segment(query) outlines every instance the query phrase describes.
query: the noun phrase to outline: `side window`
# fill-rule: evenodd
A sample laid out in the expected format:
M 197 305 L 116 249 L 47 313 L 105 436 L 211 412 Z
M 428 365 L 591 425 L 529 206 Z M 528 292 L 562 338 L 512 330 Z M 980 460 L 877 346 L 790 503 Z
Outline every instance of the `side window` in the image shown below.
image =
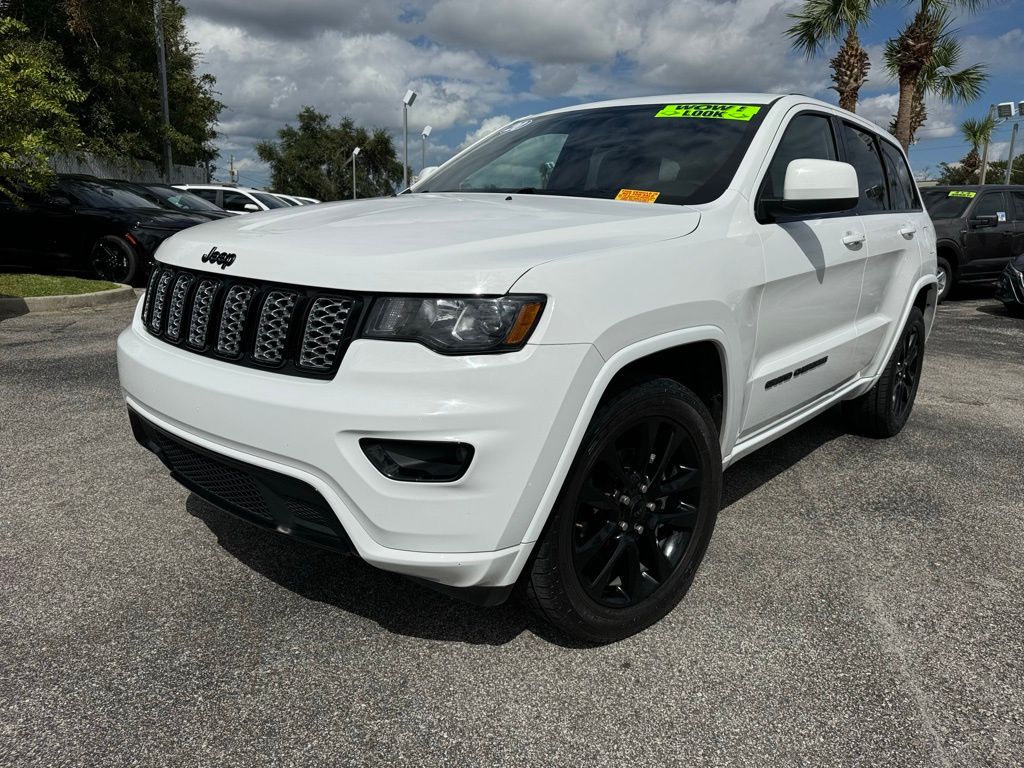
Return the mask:
M 225 190 L 223 196 L 224 204 L 224 208 L 229 211 L 240 212 L 248 212 L 244 205 L 249 204 L 255 205 L 254 201 L 239 192 Z
M 1008 216 L 1006 203 L 1003 193 L 999 192 L 990 192 L 982 195 L 971 212 L 971 217 L 990 216 L 995 216 L 1000 219 L 1000 223 L 1007 221 Z
M 1024 222 L 1024 191 L 1014 191 L 1009 193 L 1013 203 L 1013 218 L 1019 222 Z
M 887 142 L 880 141 L 885 166 L 890 203 L 893 210 L 912 210 L 920 208 L 917 197 L 916 187 L 906 162 L 899 150 Z
M 860 197 L 857 209 L 857 213 L 868 213 L 884 211 L 889 209 L 886 180 L 876 141 L 873 135 L 858 129 L 847 123 L 843 124 L 845 143 L 849 162 L 856 168 L 860 190 Z
M 760 199 L 783 200 L 785 176 L 789 163 L 794 160 L 803 158 L 833 160 L 837 159 L 836 147 L 830 120 L 825 116 L 805 113 L 798 115 L 791 120 L 773 156 L 761 188 Z
M 196 195 L 213 203 L 216 203 L 217 190 L 213 189 L 191 189 L 189 191 Z

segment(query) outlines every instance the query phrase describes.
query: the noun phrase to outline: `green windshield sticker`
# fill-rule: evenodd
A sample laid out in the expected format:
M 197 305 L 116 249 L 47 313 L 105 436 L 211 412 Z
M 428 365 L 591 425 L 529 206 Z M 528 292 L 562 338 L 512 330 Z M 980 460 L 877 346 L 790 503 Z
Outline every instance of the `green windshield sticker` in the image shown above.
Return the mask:
M 717 104 L 671 104 L 666 106 L 657 113 L 654 117 L 689 118 L 709 118 L 748 121 L 760 111 L 760 106 Z
M 978 194 L 974 191 L 962 190 L 952 190 L 948 192 L 948 197 L 953 197 L 974 198 Z

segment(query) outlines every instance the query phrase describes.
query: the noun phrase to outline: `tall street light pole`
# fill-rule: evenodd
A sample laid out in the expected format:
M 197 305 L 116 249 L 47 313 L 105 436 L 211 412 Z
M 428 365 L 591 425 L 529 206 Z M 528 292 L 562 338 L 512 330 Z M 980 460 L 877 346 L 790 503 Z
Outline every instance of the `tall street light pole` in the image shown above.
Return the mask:
M 403 190 L 408 188 L 408 110 L 413 104 L 417 95 L 413 90 L 408 90 L 403 99 L 403 115 L 404 137 L 403 187 Z
M 353 149 L 351 157 L 352 161 L 352 199 L 356 201 L 356 159 L 360 152 L 360 147 L 357 146 Z
M 160 87 L 162 115 L 164 129 L 163 148 L 163 178 L 165 182 L 170 182 L 172 160 L 170 136 L 170 123 L 164 36 L 162 18 L 162 0 L 154 0 L 154 20 L 158 62 L 158 72 Z
M 424 127 L 422 134 L 422 144 L 421 165 L 420 172 L 426 167 L 426 163 L 425 159 L 427 142 L 432 130 L 432 126 L 428 125 Z

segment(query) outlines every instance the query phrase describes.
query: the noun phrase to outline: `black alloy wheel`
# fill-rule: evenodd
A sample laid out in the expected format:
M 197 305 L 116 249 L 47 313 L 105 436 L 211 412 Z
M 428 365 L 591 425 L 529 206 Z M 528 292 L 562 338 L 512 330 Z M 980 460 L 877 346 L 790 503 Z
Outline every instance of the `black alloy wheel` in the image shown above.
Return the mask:
M 891 405 L 893 418 L 900 421 L 906 421 L 917 387 L 921 367 L 920 362 L 922 342 L 921 335 L 917 326 L 912 324 L 900 339 L 895 354 L 895 368 L 891 399 Z
M 850 431 L 870 437 L 881 438 L 893 437 L 901 431 L 910 417 L 920 382 L 925 350 L 925 339 L 926 331 L 923 314 L 920 308 L 916 306 L 910 310 L 907 322 L 897 340 L 892 354 L 874 386 L 866 393 L 854 399 L 843 403 L 843 413 Z
M 534 609 L 566 634 L 589 643 L 607 643 L 633 635 L 661 619 L 685 596 L 702 560 L 712 533 L 720 501 L 722 464 L 718 432 L 706 405 L 692 392 L 674 380 L 661 378 L 640 383 L 612 395 L 598 409 L 583 439 L 555 507 L 524 576 L 524 593 Z
M 589 466 L 574 512 L 573 560 L 577 576 L 588 596 L 603 606 L 621 608 L 639 604 L 661 588 L 683 561 L 698 525 L 701 496 L 701 473 L 694 443 L 681 424 L 665 416 L 650 416 L 607 437 L 604 446 Z
M 94 244 L 91 255 L 91 267 L 98 278 L 112 282 L 124 284 L 132 284 L 137 277 L 138 269 L 138 257 L 130 244 L 121 238 L 114 236 L 106 236 L 101 238 Z

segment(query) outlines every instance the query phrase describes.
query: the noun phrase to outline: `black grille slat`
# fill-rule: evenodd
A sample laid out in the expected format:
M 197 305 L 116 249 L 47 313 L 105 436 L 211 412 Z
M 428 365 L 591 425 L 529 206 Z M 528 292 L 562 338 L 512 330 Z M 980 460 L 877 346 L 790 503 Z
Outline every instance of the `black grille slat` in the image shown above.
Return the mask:
M 296 293 L 280 290 L 270 290 L 264 299 L 258 323 L 252 358 L 260 362 L 277 365 L 282 362 L 289 329 L 297 298 Z
M 192 275 L 182 272 L 177 278 L 171 291 L 166 330 L 167 336 L 176 341 L 180 339 L 182 323 L 185 307 L 185 302 L 188 291 L 194 279 Z
M 163 270 L 160 274 L 154 294 L 154 296 L 149 323 L 149 327 L 151 331 L 158 334 L 162 332 L 165 312 L 168 297 L 168 293 L 174 274 L 171 270 Z
M 154 267 L 143 308 L 143 321 L 150 333 L 167 343 L 195 354 L 215 357 L 221 361 L 310 378 L 329 378 L 335 373 L 356 326 L 356 319 L 366 297 L 340 295 L 323 289 L 275 284 L 265 284 L 221 274 L 167 267 L 159 264 Z
M 226 294 L 221 312 L 221 318 L 216 346 L 217 352 L 224 355 L 235 357 L 240 356 L 243 337 L 246 329 L 246 321 L 250 305 L 256 290 L 254 286 L 242 284 L 238 284 L 231 287 Z
M 304 331 L 298 363 L 300 367 L 316 370 L 330 370 L 333 366 L 339 347 L 348 323 L 348 318 L 353 303 L 351 299 L 335 297 L 322 297 L 314 300 L 309 311 Z
M 202 279 L 199 284 L 193 298 L 188 338 L 188 344 L 196 349 L 201 349 L 206 346 L 209 324 L 212 313 L 214 299 L 220 283 L 216 280 L 210 279 Z

